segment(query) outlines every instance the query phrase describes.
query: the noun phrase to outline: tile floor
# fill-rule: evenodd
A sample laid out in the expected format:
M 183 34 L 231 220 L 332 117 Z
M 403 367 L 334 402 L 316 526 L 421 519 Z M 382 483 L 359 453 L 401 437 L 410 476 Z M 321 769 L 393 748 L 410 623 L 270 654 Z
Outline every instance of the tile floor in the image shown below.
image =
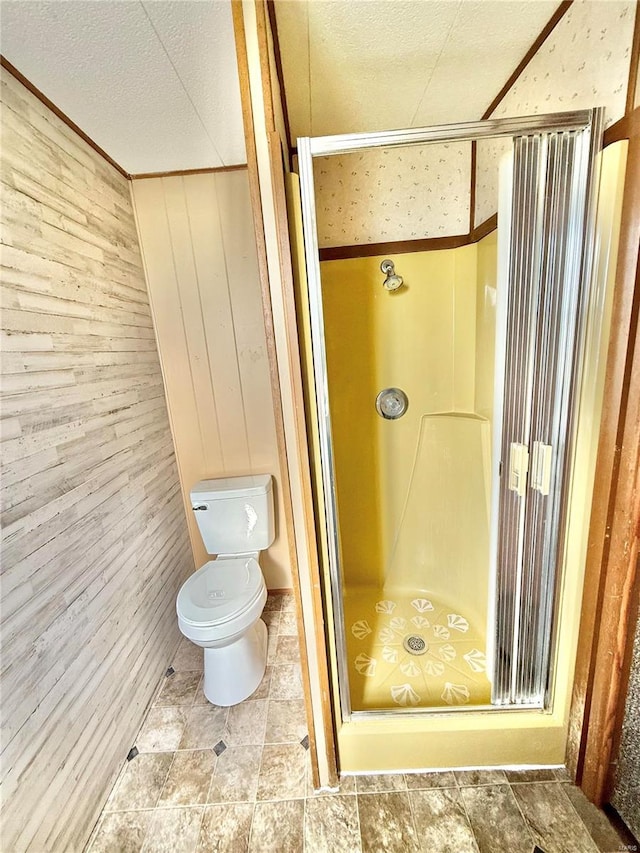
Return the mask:
M 227 710 L 209 705 L 201 690 L 202 652 L 186 640 L 181 644 L 172 665 L 174 673 L 167 676 L 136 740 L 138 755 L 126 762 L 88 844 L 87 853 L 208 853 L 212 851 L 241 851 L 279 853 L 408 853 L 415 851 L 442 853 L 532 853 L 536 844 L 545 853 L 615 853 L 632 849 L 633 839 L 622 838 L 605 818 L 560 771 L 516 772 L 478 771 L 345 777 L 338 794 L 315 794 L 309 783 L 309 764 L 294 611 L 290 597 L 271 596 L 263 616 L 269 628 L 268 668 L 263 683 L 250 699 Z

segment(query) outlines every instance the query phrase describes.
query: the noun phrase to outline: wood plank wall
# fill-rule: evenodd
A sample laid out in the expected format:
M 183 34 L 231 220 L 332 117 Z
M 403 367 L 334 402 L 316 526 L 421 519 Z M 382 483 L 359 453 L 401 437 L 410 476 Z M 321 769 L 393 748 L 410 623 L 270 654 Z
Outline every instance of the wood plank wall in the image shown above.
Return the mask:
M 2 71 L 3 238 L 2 483 L 4 545 L 2 555 L 2 849 L 8 851 L 81 851 L 116 775 L 132 743 L 147 706 L 179 640 L 174 599 L 192 561 L 155 339 L 127 181 L 9 74 Z
M 276 542 L 259 558 L 268 588 L 291 588 L 291 573 L 285 525 L 274 414 L 247 172 L 243 170 L 134 180 L 132 192 L 155 325 L 183 491 L 188 502 L 190 487 L 200 479 L 271 472 L 276 482 Z M 200 566 L 208 559 L 192 513 L 189 520 L 195 563 Z

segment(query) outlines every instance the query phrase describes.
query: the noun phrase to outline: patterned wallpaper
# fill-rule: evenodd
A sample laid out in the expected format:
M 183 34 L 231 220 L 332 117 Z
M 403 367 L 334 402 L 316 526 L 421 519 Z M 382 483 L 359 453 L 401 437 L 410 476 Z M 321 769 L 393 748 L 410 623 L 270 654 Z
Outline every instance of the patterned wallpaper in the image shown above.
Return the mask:
M 624 116 L 634 23 L 635 0 L 576 0 L 493 113 L 492 117 L 527 115 L 604 106 L 606 110 L 606 127 Z M 495 212 L 498 161 L 502 152 L 502 143 L 488 142 L 478 146 L 475 221 L 481 223 Z
M 429 145 L 398 149 L 373 150 L 315 159 L 314 172 L 319 243 L 321 248 L 348 245 L 439 237 L 468 233 L 469 227 L 470 143 Z

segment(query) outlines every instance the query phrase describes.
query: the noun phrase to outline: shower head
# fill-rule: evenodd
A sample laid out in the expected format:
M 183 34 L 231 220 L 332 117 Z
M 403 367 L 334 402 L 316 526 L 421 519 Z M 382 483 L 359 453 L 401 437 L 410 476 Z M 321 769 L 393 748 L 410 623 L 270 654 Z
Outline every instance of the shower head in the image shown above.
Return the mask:
M 383 286 L 386 289 L 390 291 L 394 291 L 400 288 L 403 283 L 403 278 L 400 276 L 395 274 L 394 262 L 389 259 L 385 259 L 381 264 L 381 270 L 386 276 Z

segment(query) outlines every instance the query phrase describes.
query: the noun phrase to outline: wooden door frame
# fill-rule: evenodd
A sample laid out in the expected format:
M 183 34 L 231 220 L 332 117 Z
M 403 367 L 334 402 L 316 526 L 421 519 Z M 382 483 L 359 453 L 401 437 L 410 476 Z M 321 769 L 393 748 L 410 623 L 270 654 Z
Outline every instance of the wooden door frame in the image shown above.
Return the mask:
M 338 783 L 338 764 L 333 721 L 327 640 L 325 634 L 318 547 L 317 543 L 299 347 L 296 318 L 294 285 L 286 204 L 284 157 L 289 141 L 281 140 L 276 127 L 273 93 L 278 84 L 272 79 L 268 40 L 269 17 L 265 0 L 248 0 L 255 8 L 261 84 L 269 162 L 268 176 L 260 169 L 252 100 L 252 86 L 242 0 L 231 0 L 247 153 L 248 172 L 258 256 L 274 407 L 276 416 L 279 455 L 294 594 L 296 599 L 304 697 L 309 732 L 313 786 L 334 788 Z M 276 246 L 267 246 L 261 181 L 271 184 L 272 194 L 269 200 L 275 220 Z M 272 300 L 276 287 L 284 315 L 285 338 L 279 341 L 275 327 Z M 286 422 L 279 359 L 286 363 L 287 384 L 283 391 L 293 400 L 293 418 Z M 302 502 L 303 523 L 296 526 L 292 495 L 296 490 Z M 308 568 L 307 599 L 303 600 L 300 571 Z M 277 275 L 269 265 L 269 252 L 277 253 Z M 316 683 L 311 685 L 310 662 L 316 675 Z M 292 478 L 298 479 L 294 489 Z
M 629 138 L 629 142 L 603 405 L 589 533 L 580 629 L 566 756 L 567 767 L 590 800 L 600 806 L 609 799 L 631 661 L 631 651 L 637 618 L 640 577 L 638 566 L 640 523 L 640 474 L 638 455 L 640 448 L 640 348 L 638 318 L 640 307 L 640 107 L 617 123 L 615 134 L 609 134 L 609 140 Z

